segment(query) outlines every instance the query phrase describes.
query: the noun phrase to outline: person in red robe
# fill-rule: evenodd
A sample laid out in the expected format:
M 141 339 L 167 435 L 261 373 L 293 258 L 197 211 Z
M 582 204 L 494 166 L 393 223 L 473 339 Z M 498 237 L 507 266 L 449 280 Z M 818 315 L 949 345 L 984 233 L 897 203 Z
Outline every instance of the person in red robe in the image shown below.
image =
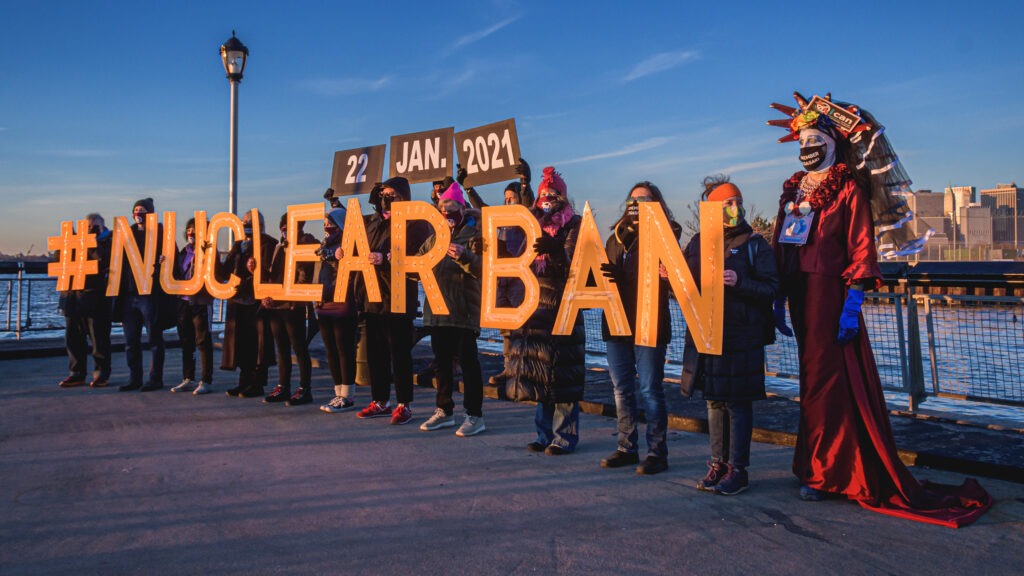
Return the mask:
M 887 143 L 880 145 L 881 128 L 866 111 L 816 98 L 809 103 L 796 93 L 799 110 L 772 104 L 792 116 L 788 123 L 790 135 L 780 140 L 800 140 L 800 158 L 805 168 L 784 182 L 774 233 L 773 245 L 782 279 L 782 297 L 776 303 L 776 321 L 780 332 L 797 337 L 800 377 L 800 420 L 792 470 L 801 483 L 800 496 L 806 500 L 820 500 L 830 495 L 842 495 L 869 509 L 914 520 L 955 527 L 972 523 L 992 505 L 992 498 L 973 478 L 956 487 L 916 480 L 898 457 L 879 376 L 861 311 L 865 291 L 881 286 L 873 213 L 873 197 L 888 199 L 889 190 L 875 189 L 867 156 L 881 149 L 891 157 L 890 170 L 897 162 Z M 785 300 L 788 296 L 793 331 L 785 325 Z

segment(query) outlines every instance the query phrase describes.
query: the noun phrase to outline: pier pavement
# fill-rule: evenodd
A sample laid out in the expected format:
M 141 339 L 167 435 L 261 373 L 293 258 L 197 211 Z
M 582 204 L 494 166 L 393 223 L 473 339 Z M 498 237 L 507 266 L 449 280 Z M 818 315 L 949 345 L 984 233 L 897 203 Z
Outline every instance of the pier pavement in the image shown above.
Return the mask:
M 418 388 L 412 424 L 392 427 L 385 419 L 359 421 L 352 412 L 328 416 L 314 406 L 286 407 L 224 396 L 235 375 L 220 371 L 215 376 L 216 393 L 201 398 L 164 391 L 120 393 L 115 389 L 57 388 L 66 363 L 57 356 L 0 361 L 0 483 L 5 487 L 0 502 L 1 574 L 676 574 L 713 572 L 718 574 L 869 573 L 1017 574 L 1024 537 L 1024 485 L 975 473 L 997 502 L 975 525 L 955 530 L 875 514 L 847 501 L 801 502 L 790 469 L 791 447 L 758 441 L 753 445 L 750 490 L 732 498 L 695 491 L 694 484 L 705 472 L 707 436 L 674 428 L 669 435 L 670 470 L 655 477 L 639 477 L 630 469 L 604 470 L 597 463 L 615 447 L 615 419 L 600 414 L 584 413 L 578 452 L 562 457 L 528 453 L 524 445 L 533 439 L 532 405 L 485 399 L 486 432 L 474 438 L 456 438 L 450 429 L 426 434 L 417 426 L 432 410 L 432 390 Z M 959 484 L 963 474 L 917 465 L 916 477 Z M 318 400 L 329 397 L 330 383 L 325 369 L 314 369 L 314 391 Z M 168 352 L 167 381 L 181 372 L 179 354 Z M 125 380 L 124 355 L 114 354 L 114 383 Z M 358 404 L 369 401 L 368 389 L 357 389 Z M 588 399 L 588 412 L 602 404 Z

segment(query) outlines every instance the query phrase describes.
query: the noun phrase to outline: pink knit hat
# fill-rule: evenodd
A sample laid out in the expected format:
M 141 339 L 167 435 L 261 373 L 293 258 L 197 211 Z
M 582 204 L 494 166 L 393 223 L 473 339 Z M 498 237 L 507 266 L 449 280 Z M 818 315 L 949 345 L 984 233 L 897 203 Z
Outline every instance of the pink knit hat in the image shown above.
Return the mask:
M 557 172 L 553 166 L 548 166 L 543 169 L 543 174 L 541 182 L 538 187 L 538 196 L 548 189 L 556 190 L 561 196 L 565 197 L 567 193 L 567 187 L 559 172 Z
M 463 206 L 467 205 L 466 204 L 464 197 L 463 191 L 457 182 L 453 182 L 439 198 L 438 203 L 447 200 L 452 200 Z

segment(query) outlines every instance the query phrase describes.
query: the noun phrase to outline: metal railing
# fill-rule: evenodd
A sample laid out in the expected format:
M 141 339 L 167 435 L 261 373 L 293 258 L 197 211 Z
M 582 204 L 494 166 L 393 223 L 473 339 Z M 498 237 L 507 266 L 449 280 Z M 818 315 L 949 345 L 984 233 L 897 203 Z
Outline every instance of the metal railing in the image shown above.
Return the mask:
M 887 277 L 902 276 L 898 283 L 904 287 L 904 293 L 868 292 L 863 312 L 883 387 L 907 394 L 911 411 L 929 396 L 945 397 L 1024 406 L 1024 359 L 1024 297 L 914 294 L 915 287 L 933 285 L 964 286 L 962 272 L 946 276 L 936 273 L 935 266 L 925 265 L 917 281 L 908 281 L 906 268 L 899 274 L 887 273 Z M 3 332 L 20 340 L 28 333 L 62 335 L 65 321 L 59 310 L 55 279 L 39 274 L 41 265 L 13 267 L 7 264 L 0 272 L 0 288 L 4 296 L 0 317 L 6 320 Z M 800 373 L 795 339 L 780 336 L 766 351 L 766 373 L 781 377 L 795 378 Z M 671 300 L 670 309 L 673 338 L 666 353 L 669 364 L 681 364 L 686 326 L 677 304 Z M 587 335 L 587 351 L 592 354 L 605 354 L 605 345 L 601 337 L 601 312 L 587 309 L 583 312 Z M 992 269 L 986 277 L 983 264 L 974 274 L 975 281 L 995 285 L 1016 278 L 1016 270 Z M 484 329 L 480 338 L 501 341 L 498 331 Z M 223 322 L 223 302 L 217 300 L 213 317 Z M 890 278 L 889 285 L 898 284 Z

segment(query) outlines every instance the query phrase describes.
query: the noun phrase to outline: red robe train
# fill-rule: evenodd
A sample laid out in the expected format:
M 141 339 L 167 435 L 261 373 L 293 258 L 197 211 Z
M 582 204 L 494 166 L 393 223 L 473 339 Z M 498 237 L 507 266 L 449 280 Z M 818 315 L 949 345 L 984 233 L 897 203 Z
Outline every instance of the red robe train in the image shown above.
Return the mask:
M 840 345 L 837 338 L 839 320 L 849 284 L 855 280 L 881 281 L 868 196 L 857 184 L 845 164 L 835 165 L 817 190 L 805 197 L 816 213 L 806 245 L 798 246 L 778 243 L 786 203 L 795 200 L 803 171 L 784 183 L 774 243 L 798 346 L 801 414 L 792 470 L 802 484 L 825 492 L 845 495 L 871 510 L 923 522 L 955 527 L 972 523 L 993 504 L 990 495 L 972 478 L 957 487 L 916 480 L 898 457 L 880 380 L 866 330 L 862 329 L 848 345 Z

